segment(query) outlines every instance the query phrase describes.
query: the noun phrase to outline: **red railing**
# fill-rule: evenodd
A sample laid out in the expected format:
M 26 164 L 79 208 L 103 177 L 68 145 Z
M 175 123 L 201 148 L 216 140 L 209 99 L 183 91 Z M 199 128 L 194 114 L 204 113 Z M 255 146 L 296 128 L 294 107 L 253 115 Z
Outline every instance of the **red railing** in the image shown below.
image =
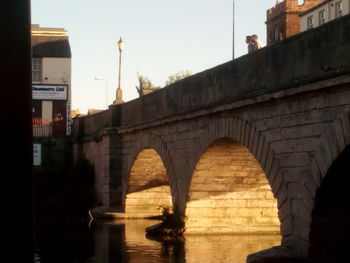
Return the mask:
M 36 137 L 60 136 L 65 136 L 66 134 L 66 122 L 64 118 L 62 117 L 57 117 L 51 120 L 47 120 L 39 118 L 33 118 L 32 120 L 33 132 L 33 136 Z

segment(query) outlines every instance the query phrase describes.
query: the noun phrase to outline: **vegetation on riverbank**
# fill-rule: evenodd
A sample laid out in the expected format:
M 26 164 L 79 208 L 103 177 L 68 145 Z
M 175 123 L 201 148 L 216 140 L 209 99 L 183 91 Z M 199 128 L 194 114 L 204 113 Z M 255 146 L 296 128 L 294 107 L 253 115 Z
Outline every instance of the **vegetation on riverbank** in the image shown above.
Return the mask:
M 34 201 L 36 213 L 37 216 L 58 215 L 85 215 L 90 208 L 96 205 L 96 200 L 94 190 L 94 169 L 91 163 L 88 160 L 82 159 L 62 166 L 58 166 L 49 164 L 34 168 Z

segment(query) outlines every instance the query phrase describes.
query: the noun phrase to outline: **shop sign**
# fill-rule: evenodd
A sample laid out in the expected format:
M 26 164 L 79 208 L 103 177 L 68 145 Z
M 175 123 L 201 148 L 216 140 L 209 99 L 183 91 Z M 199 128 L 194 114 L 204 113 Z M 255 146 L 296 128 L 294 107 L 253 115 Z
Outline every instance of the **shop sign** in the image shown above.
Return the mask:
M 66 85 L 42 85 L 34 84 L 36 85 L 32 85 L 32 95 L 33 99 L 40 100 L 67 100 L 67 92 L 68 86 Z

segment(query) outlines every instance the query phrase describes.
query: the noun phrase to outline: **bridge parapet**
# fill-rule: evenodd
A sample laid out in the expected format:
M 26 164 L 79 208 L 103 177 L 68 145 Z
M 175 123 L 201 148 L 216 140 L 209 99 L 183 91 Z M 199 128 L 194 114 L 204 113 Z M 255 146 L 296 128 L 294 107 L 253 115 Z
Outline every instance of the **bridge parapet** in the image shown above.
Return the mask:
M 79 134 L 91 134 L 99 131 L 106 127 L 121 127 L 126 128 L 168 118 L 238 101 L 255 97 L 273 92 L 283 91 L 289 88 L 306 84 L 344 74 L 350 71 L 349 63 L 350 59 L 350 14 L 322 26 L 288 38 L 282 41 L 259 50 L 253 54 L 249 54 L 186 78 L 171 85 L 135 100 L 119 105 L 111 105 L 108 111 L 76 119 L 73 129 L 73 139 Z
M 302 33 L 248 55 L 243 56 L 234 60 L 186 78 L 167 87 L 143 97 L 124 104 L 122 108 L 121 126 L 127 127 L 162 119 L 211 107 L 258 96 L 264 94 L 282 90 L 335 76 L 350 71 L 349 63 L 350 59 L 350 16 L 348 15 L 317 28 Z

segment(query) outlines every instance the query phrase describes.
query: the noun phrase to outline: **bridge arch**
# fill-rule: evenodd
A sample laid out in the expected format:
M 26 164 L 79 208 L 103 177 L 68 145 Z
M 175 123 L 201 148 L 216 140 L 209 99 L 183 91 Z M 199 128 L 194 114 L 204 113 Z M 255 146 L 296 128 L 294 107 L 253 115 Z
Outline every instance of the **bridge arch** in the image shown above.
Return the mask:
M 350 155 L 350 144 L 338 155 L 328 170 L 316 192 L 309 237 L 310 247 L 309 251 L 311 259 L 316 257 L 323 260 L 327 259 L 335 261 L 341 261 L 348 257 L 346 253 L 349 243 L 348 239 L 350 234 L 348 224 L 350 220 L 350 193 L 348 188 L 350 184 L 350 179 L 349 175 L 350 171 L 349 165 Z
M 212 143 L 221 138 L 229 138 L 242 144 L 249 150 L 259 163 L 266 174 L 271 185 L 274 179 L 274 177 L 278 169 L 276 169 L 277 162 L 274 162 L 274 158 L 273 153 L 270 149 L 269 144 L 266 140 L 261 132 L 256 129 L 250 122 L 237 117 L 221 117 L 223 118 L 216 119 L 209 125 L 204 128 L 202 133 L 198 138 L 194 148 L 193 157 L 191 164 L 192 169 L 194 169 L 201 155 Z M 276 193 L 273 188 L 274 195 Z
M 124 196 L 125 212 L 131 215 L 134 214 L 134 217 L 147 217 L 159 215 L 161 211 L 159 207 L 172 207 L 172 190 L 175 186 L 170 187 L 177 181 L 172 180 L 169 172 L 173 171 L 172 167 L 172 163 L 165 144 L 160 138 L 151 134 L 149 135 L 144 135 L 135 141 L 132 152 L 128 156 L 127 160 L 123 185 Z
M 187 221 L 186 228 L 188 233 L 203 232 L 274 233 L 280 233 L 280 222 L 278 216 L 277 203 L 266 175 L 261 164 L 263 163 L 265 169 L 272 169 L 272 156 L 268 157 L 268 151 L 263 149 L 269 145 L 264 145 L 263 137 L 249 123 L 237 118 L 223 118 L 213 122 L 204 130 L 203 135 L 198 138 L 197 148 L 194 149 L 193 170 L 192 176 L 188 190 L 188 196 L 186 210 Z
M 278 187 L 273 184 L 279 171 L 279 167 L 278 163 L 274 157 L 274 153 L 270 148 L 270 143 L 265 139 L 263 134 L 259 131 L 249 122 L 237 117 L 221 117 L 223 118 L 216 119 L 203 129 L 203 131 L 194 144 L 193 153 L 193 157 L 190 161 L 190 166 L 193 172 L 202 154 L 211 144 L 220 139 L 224 138 L 228 138 L 241 144 L 241 145 L 246 147 L 260 165 L 266 176 L 272 189 L 274 196 L 277 196 L 278 191 Z

